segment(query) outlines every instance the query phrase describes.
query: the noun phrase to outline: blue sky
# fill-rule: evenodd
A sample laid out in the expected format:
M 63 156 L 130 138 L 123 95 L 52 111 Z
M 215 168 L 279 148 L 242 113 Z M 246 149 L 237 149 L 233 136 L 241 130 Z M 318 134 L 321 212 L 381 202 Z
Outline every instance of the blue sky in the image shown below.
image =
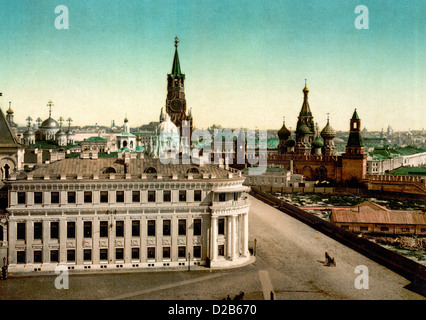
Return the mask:
M 120 125 L 126 114 L 134 126 L 157 120 L 166 98 L 166 75 L 170 72 L 174 50 L 173 41 L 176 35 L 180 37 L 179 53 L 182 70 L 186 75 L 186 93 L 188 105 L 192 110 L 196 127 L 205 128 L 214 123 L 227 127 L 279 128 L 285 115 L 287 127 L 295 127 L 302 103 L 304 79 L 308 79 L 310 105 L 316 122 L 323 128 L 329 112 L 332 126 L 338 130 L 348 130 L 349 120 L 355 107 L 368 130 L 378 130 L 390 124 L 395 130 L 420 129 L 425 127 L 425 41 L 425 1 L 378 0 L 372 1 L 338 1 L 232 0 L 80 1 L 22 1 L 0 0 L 0 92 L 4 92 L 0 100 L 3 112 L 11 100 L 17 123 L 24 124 L 26 116 L 48 118 L 47 102 L 51 99 L 55 104 L 52 117 L 73 118 L 75 124 L 110 124 L 113 119 Z M 354 27 L 355 7 L 361 4 L 369 8 L 369 30 L 359 30 Z M 54 26 L 56 15 L 54 11 L 59 4 L 69 8 L 69 30 L 57 30 Z

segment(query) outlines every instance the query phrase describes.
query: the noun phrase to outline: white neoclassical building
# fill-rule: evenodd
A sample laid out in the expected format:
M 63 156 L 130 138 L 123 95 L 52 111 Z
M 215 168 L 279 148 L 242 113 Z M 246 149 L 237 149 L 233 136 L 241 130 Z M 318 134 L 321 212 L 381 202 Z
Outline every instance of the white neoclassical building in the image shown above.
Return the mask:
M 139 159 L 137 153 L 125 152 L 116 158 L 80 159 L 66 159 L 42 166 L 32 171 L 12 175 L 7 182 L 9 200 L 7 230 L 8 272 L 22 272 L 53 271 L 59 264 L 75 270 L 130 269 L 200 265 L 215 268 L 235 266 L 249 262 L 248 226 L 249 201 L 246 194 L 249 188 L 243 185 L 244 177 L 213 165 L 175 164 L 163 165 L 159 159 Z

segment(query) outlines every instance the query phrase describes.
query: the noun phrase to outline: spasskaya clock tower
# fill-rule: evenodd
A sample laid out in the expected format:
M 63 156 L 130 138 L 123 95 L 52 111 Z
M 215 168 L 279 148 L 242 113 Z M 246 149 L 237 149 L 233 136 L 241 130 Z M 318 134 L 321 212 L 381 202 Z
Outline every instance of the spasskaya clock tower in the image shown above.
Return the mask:
M 190 111 L 187 115 L 187 106 L 186 102 L 184 89 L 185 79 L 185 75 L 181 71 L 177 47 L 179 42 L 177 36 L 174 41 L 175 51 L 171 73 L 167 75 L 167 87 L 166 110 L 167 114 L 170 116 L 171 120 L 179 129 L 180 134 L 182 137 L 182 127 L 183 121 L 190 121 L 190 134 L 192 134 L 192 116 Z

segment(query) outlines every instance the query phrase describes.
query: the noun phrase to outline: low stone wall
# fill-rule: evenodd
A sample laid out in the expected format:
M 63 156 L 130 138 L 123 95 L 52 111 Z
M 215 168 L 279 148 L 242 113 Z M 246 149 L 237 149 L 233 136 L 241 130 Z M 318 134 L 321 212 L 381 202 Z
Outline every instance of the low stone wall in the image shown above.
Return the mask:
M 250 194 L 259 199 L 267 203 L 276 207 L 281 211 L 301 221 L 315 229 L 351 248 L 377 262 L 413 281 L 419 281 L 426 282 L 426 267 L 416 262 L 381 246 L 366 239 L 357 237 L 357 235 L 336 226 L 299 208 L 289 204 L 284 201 L 267 194 L 256 187 L 252 187 Z

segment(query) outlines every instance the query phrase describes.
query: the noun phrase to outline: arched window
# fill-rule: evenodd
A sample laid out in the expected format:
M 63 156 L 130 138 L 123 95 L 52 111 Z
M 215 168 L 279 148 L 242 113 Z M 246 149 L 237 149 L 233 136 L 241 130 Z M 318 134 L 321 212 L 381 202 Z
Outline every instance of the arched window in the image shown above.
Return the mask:
M 123 147 L 127 147 L 127 141 L 123 141 Z
M 10 172 L 10 166 L 7 164 L 5 164 L 3 168 L 4 168 L 4 178 L 7 179 L 9 178 Z
M 187 170 L 187 173 L 194 173 L 199 174 L 200 173 L 198 169 L 194 167 L 190 168 Z
M 153 167 L 149 167 L 145 169 L 144 172 L 145 173 L 149 173 L 147 174 L 153 173 L 157 173 L 157 170 Z
M 111 167 L 107 167 L 105 168 L 104 168 L 102 172 L 103 174 L 112 173 L 116 173 L 116 172 L 115 168 Z

